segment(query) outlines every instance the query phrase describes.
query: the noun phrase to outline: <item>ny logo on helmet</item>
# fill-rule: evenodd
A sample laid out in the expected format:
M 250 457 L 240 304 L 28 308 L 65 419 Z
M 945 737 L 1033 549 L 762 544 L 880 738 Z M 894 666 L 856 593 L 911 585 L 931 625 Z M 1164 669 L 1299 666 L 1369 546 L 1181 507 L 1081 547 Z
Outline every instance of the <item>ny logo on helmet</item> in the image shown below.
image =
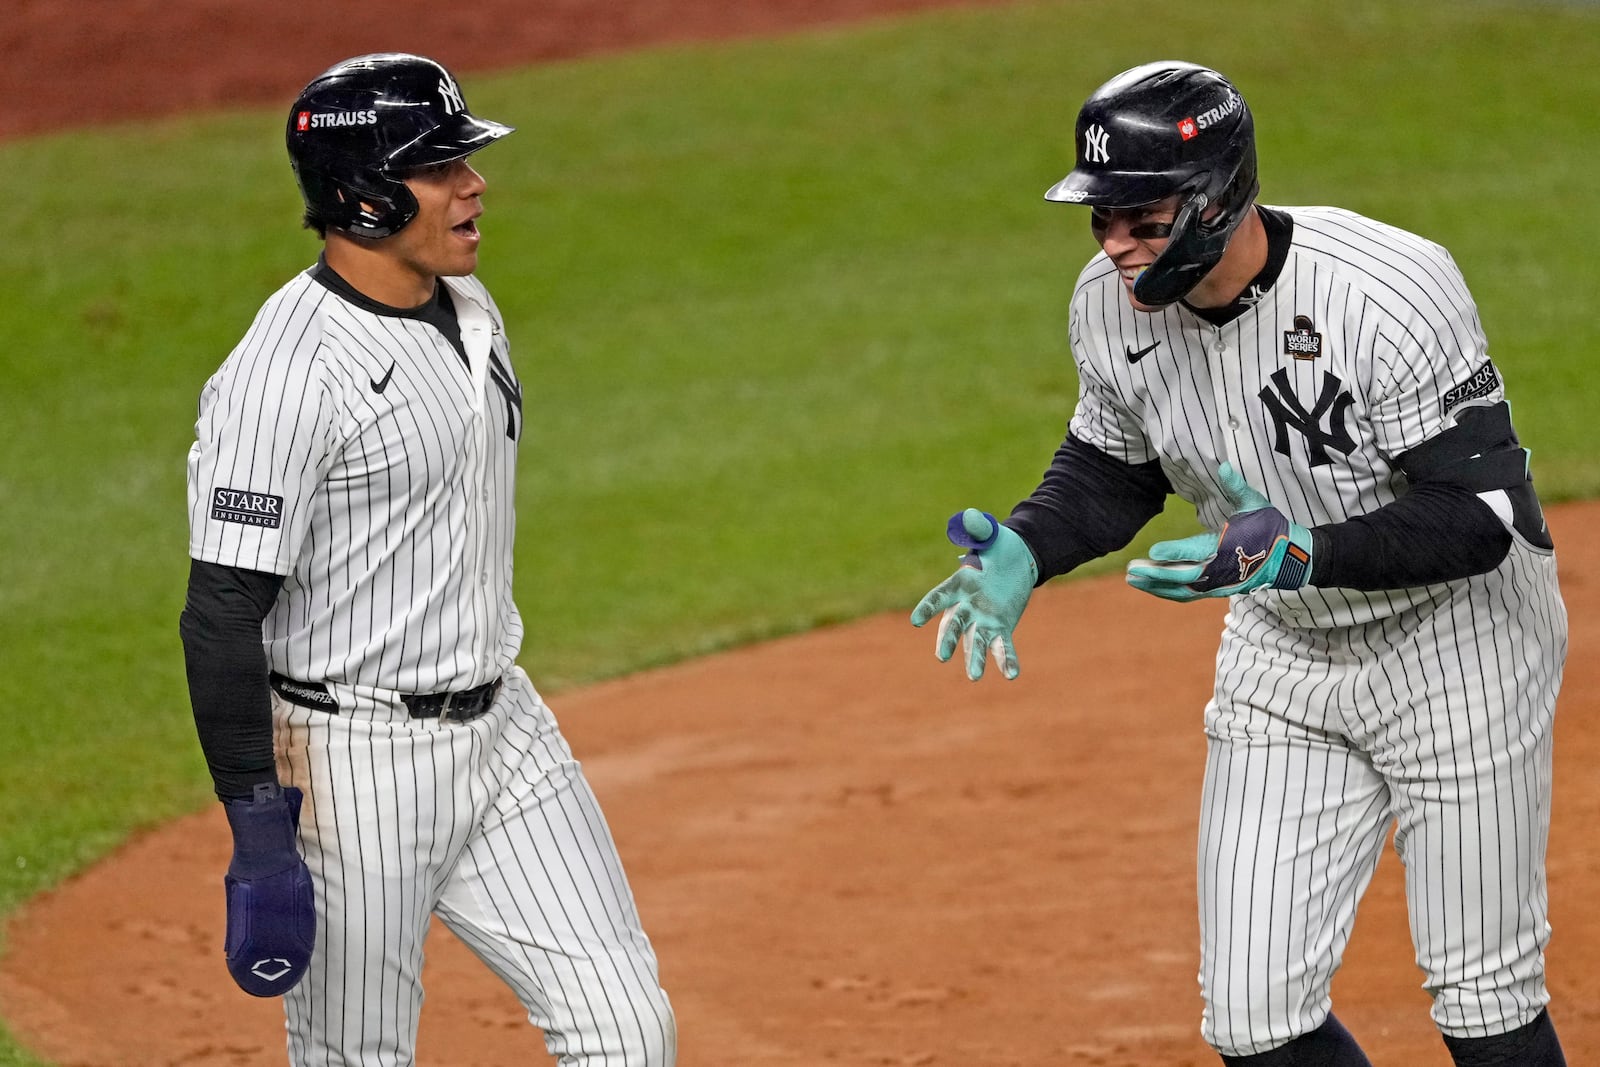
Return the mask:
M 1108 143 L 1108 133 L 1101 125 L 1096 124 L 1089 127 L 1085 132 L 1085 162 L 1096 163 L 1109 162 Z
M 458 88 L 450 77 L 447 75 L 440 78 L 438 89 L 441 96 L 441 100 L 447 112 L 453 114 L 464 110 L 464 101 Z

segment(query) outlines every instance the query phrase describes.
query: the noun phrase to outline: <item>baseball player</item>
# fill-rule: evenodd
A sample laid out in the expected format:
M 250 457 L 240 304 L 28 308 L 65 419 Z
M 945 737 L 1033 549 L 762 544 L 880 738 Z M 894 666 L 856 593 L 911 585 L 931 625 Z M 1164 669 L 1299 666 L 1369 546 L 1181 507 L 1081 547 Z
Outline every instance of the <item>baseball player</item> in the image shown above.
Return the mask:
M 1045 198 L 1086 205 L 1100 251 L 1080 274 L 1072 296 L 1069 333 L 1081 389 L 1065 438 L 1037 489 L 1002 522 L 971 508 L 950 520 L 950 539 L 967 549 L 960 568 L 914 608 L 916 626 L 942 613 L 935 654 L 946 661 L 964 640 L 967 674 L 977 680 L 991 656 L 1008 679 L 1019 673 L 1011 635 L 1035 585 L 1127 544 L 1174 492 L 1193 505 L 1207 533 L 1158 544 L 1126 570 L 1130 586 L 1173 601 L 1229 597 L 1213 695 L 1204 712 L 1209 747 L 1199 833 L 1202 1035 L 1228 1065 L 1367 1065 L 1368 1059 L 1330 1011 L 1330 985 L 1390 824 L 1406 873 L 1411 931 L 1433 1017 L 1456 1064 L 1547 1067 L 1565 1062 L 1547 1010 L 1543 952 L 1548 939 L 1545 856 L 1550 813 L 1551 723 L 1568 641 L 1552 546 L 1473 301 L 1450 254 L 1434 242 L 1341 209 L 1260 206 L 1252 115 L 1235 87 L 1212 69 L 1161 61 L 1125 71 L 1092 93 L 1076 119 L 1076 166 Z
M 228 967 L 242 989 L 259 996 L 284 995 L 290 1063 L 370 1067 L 413 1064 L 425 933 L 436 914 L 515 992 L 561 1065 L 667 1067 L 676 1061 L 675 1019 L 601 811 L 548 708 L 516 661 L 524 630 L 512 593 L 515 468 L 526 415 L 502 320 L 476 270 L 485 184 L 468 158 L 512 129 L 472 116 L 451 73 L 428 58 L 387 52 L 342 61 L 307 84 L 288 114 L 287 147 L 305 204 L 305 223 L 325 239 L 322 257 L 267 300 L 247 333 L 203 390 L 188 466 L 191 572 L 181 626 L 197 732 L 235 841 L 226 881 Z

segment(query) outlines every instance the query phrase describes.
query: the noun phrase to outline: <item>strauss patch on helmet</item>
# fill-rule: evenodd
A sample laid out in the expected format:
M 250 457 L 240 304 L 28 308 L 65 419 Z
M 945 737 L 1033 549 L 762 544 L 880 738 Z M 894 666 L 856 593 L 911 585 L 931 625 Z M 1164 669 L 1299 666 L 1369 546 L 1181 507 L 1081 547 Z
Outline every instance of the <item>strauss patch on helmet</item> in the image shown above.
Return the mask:
M 351 112 L 333 112 L 313 113 L 301 111 L 297 125 L 300 130 L 369 125 L 376 124 L 378 120 L 377 111 L 370 109 Z

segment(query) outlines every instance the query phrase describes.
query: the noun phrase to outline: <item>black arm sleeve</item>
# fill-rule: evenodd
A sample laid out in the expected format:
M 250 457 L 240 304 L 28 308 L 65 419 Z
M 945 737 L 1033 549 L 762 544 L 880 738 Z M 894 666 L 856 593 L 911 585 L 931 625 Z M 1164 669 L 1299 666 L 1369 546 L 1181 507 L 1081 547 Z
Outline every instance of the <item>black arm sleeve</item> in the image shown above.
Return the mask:
M 185 655 L 187 679 L 197 732 L 219 799 L 249 798 L 255 785 L 276 782 L 267 669 L 261 626 L 285 580 L 282 576 L 192 560 L 185 605 L 178 624 Z
M 1425 482 L 1413 486 L 1405 496 L 1375 511 L 1338 523 L 1312 528 L 1312 585 L 1367 590 L 1398 589 L 1460 579 L 1491 570 L 1507 557 L 1512 537 L 1493 510 L 1468 488 L 1441 482 Z
M 1027 543 L 1039 566 L 1039 583 L 1064 573 L 1088 561 L 1121 549 L 1161 510 L 1172 488 L 1157 460 L 1132 466 L 1068 434 L 1040 483 L 1028 499 L 1017 505 L 1004 523 Z
M 1453 425 L 1395 460 L 1410 482 L 1409 491 L 1399 499 L 1366 515 L 1312 529 L 1312 584 L 1368 590 L 1397 589 L 1460 579 L 1492 570 L 1506 558 L 1512 543 L 1512 532 L 1478 493 L 1504 489 L 1516 528 L 1533 544 L 1551 547 L 1527 468 L 1527 457 L 1511 425 L 1508 405 L 1503 402 L 1460 412 Z

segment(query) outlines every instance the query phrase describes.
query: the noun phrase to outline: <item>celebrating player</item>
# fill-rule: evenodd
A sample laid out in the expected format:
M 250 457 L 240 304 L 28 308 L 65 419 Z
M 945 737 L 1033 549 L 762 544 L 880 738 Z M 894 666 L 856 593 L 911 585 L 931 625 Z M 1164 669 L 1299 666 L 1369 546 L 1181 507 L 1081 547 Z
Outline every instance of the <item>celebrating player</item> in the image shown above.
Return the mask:
M 204 388 L 188 466 L 191 572 L 181 626 L 197 732 L 234 837 L 226 883 L 228 968 L 242 989 L 259 996 L 284 995 L 291 1063 L 321 1067 L 412 1064 L 417 1030 L 424 934 L 436 914 L 516 993 L 561 1065 L 668 1067 L 676 1061 L 675 1021 L 607 826 L 551 713 L 516 661 L 524 629 L 512 595 L 515 469 L 525 410 L 499 310 L 475 277 L 485 183 L 467 158 L 512 130 L 472 116 L 452 75 L 428 58 L 392 53 L 362 56 L 336 65 L 308 84 L 290 110 L 286 140 L 310 226 L 325 239 L 323 256 L 268 299 L 243 339 Z
M 1330 985 L 1390 824 L 1406 871 L 1412 936 L 1436 1023 L 1455 1063 L 1551 1067 L 1565 1062 L 1546 1008 L 1543 951 L 1549 937 L 1544 860 L 1550 812 L 1551 725 L 1568 639 L 1553 550 L 1474 303 L 1450 254 L 1434 242 L 1340 209 L 1259 206 L 1252 115 L 1238 91 L 1214 70 L 1166 61 L 1126 70 L 1091 94 L 1076 120 L 1076 167 L 1045 198 L 1087 206 L 1100 251 L 1077 278 L 1069 332 L 1081 389 L 1065 438 L 1038 488 L 1001 523 L 973 508 L 951 519 L 949 537 L 967 550 L 960 568 L 914 608 L 916 626 L 943 612 L 935 654 L 946 661 L 964 639 L 967 674 L 977 680 L 991 655 L 1008 679 L 1019 673 L 1011 636 L 1036 584 L 1126 545 L 1174 492 L 1194 505 L 1208 533 L 1157 545 L 1126 569 L 1130 586 L 1175 601 L 1229 596 L 1213 695 L 1204 712 L 1208 751 L 1199 840 L 1202 1034 L 1230 1065 L 1365 1065 L 1369 1061 L 1331 1012 Z

